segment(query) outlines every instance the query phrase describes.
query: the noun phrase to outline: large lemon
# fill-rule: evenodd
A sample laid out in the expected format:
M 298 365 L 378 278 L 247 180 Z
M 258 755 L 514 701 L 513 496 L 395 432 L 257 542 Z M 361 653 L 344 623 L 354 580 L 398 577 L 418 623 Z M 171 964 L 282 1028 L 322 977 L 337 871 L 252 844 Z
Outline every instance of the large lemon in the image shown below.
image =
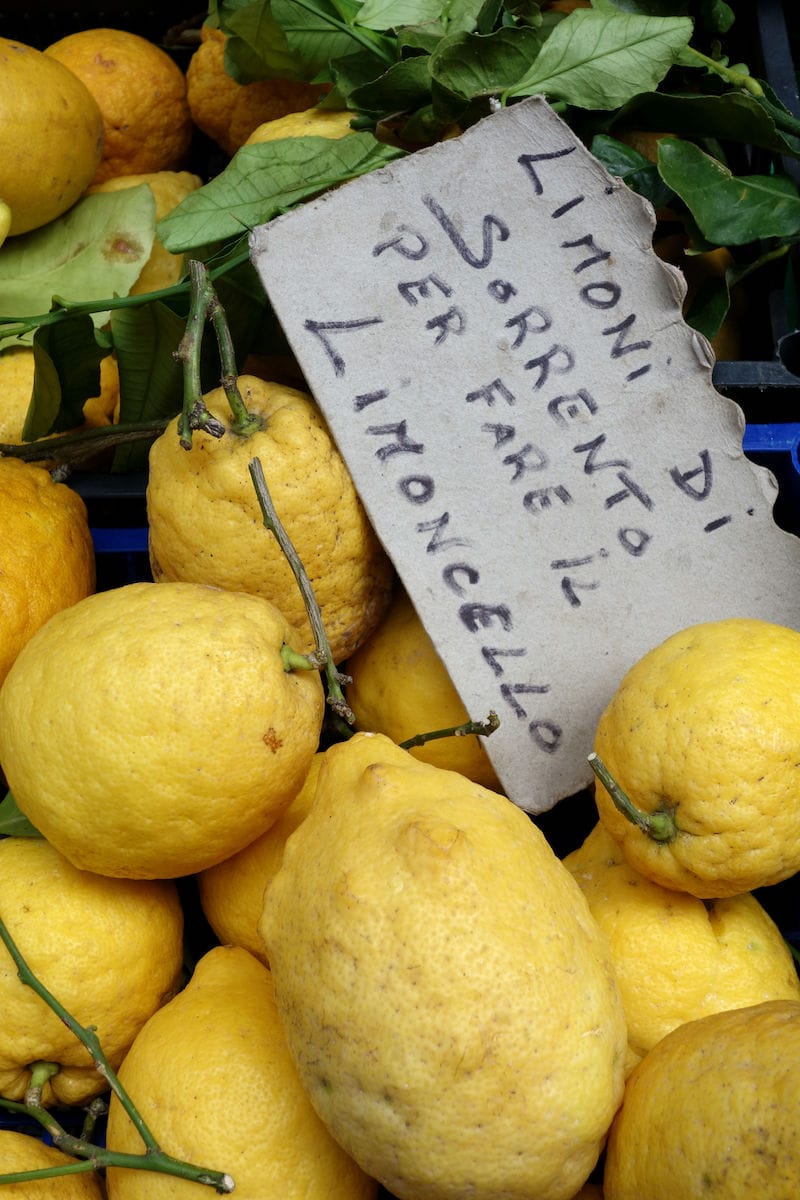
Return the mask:
M 606 943 L 579 888 L 530 819 L 514 803 L 453 773 L 419 762 L 381 734 L 360 733 L 326 750 L 311 811 L 286 843 L 282 866 L 266 890 L 261 929 L 275 983 L 276 999 L 294 1061 L 315 1107 L 340 1144 L 399 1200 L 569 1200 L 590 1175 L 622 1093 L 625 1046 L 625 1019 Z
M 243 1200 L 373 1200 L 378 1189 L 336 1144 L 315 1113 L 293 1067 L 275 1004 L 270 972 L 245 950 L 235 947 L 213 948 L 199 961 L 186 988 L 148 1022 L 136 1040 L 120 1071 L 120 1079 L 165 1152 L 233 1176 L 236 1195 Z M 201 1190 L 196 1183 L 150 1172 L 110 1168 L 107 1178 L 109 1200 L 193 1200 Z M 107 1139 L 110 1149 L 131 1153 L 142 1153 L 141 1139 L 116 1099 L 111 1100 Z
M 32 972 L 82 1026 L 94 1026 L 111 1066 L 117 1068 L 146 1019 L 177 990 L 183 959 L 183 915 L 177 888 L 173 882 L 111 879 L 76 869 L 44 839 L 11 837 L 0 840 L 0 915 Z M 21 1101 L 29 1084 L 31 1063 L 43 1061 L 59 1063 L 60 1070 L 43 1087 L 44 1103 L 81 1104 L 107 1090 L 107 1080 L 95 1070 L 86 1048 L 33 990 L 19 980 L 8 950 L 0 944 L 0 1095 Z
M 0 1132 L 0 1174 L 64 1167 L 77 1161 L 35 1137 L 3 1128 Z M 93 1172 L 68 1175 L 3 1186 L 9 1200 L 104 1200 L 104 1190 L 99 1175 Z
M 16 235 L 39 227 L 58 217 L 76 202 L 94 176 L 103 151 L 103 122 L 100 109 L 85 85 L 65 66 L 30 46 L 0 37 L 0 195 L 11 210 L 10 235 Z
M 324 706 L 322 683 L 316 670 L 286 672 L 279 651 L 298 636 L 279 611 L 263 598 L 192 584 L 136 583 L 98 593 L 56 615 L 26 644 L 0 691 L 0 761 L 20 810 L 75 866 L 111 875 L 158 879 L 193 873 L 236 852 L 268 828 L 300 790 L 317 747 Z

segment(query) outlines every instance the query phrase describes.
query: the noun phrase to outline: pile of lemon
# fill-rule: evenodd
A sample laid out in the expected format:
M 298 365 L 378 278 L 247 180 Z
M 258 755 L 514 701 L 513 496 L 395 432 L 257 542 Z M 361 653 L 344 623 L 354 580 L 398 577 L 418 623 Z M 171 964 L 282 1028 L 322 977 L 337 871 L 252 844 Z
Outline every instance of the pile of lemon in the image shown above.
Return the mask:
M 151 447 L 147 501 L 152 580 L 98 592 L 86 507 L 43 467 L 0 457 L 0 767 L 19 809 L 41 836 L 0 838 L 0 917 L 35 975 L 84 1027 L 95 1027 L 109 1062 L 161 1146 L 172 1155 L 232 1175 L 242 1200 L 373 1200 L 382 1189 L 401 1200 L 685 1200 L 699 1196 L 788 1200 L 800 1188 L 800 1096 L 793 1057 L 800 1049 L 800 981 L 789 947 L 756 895 L 800 870 L 796 772 L 800 769 L 800 632 L 756 620 L 730 619 L 683 629 L 644 656 L 622 680 L 598 723 L 595 751 L 614 779 L 596 788 L 597 827 L 562 861 L 531 819 L 506 798 L 478 737 L 454 737 L 403 750 L 413 734 L 461 725 L 468 715 L 376 535 L 318 408 L 306 392 L 248 374 L 237 380 L 250 424 L 236 433 L 223 388 L 203 398 L 225 431 L 219 439 L 199 430 L 185 450 L 175 420 Z M 192 120 L 189 82 L 131 39 L 96 30 L 37 53 L 0 41 L 2 70 L 41 70 L 41 100 L 77 105 L 85 135 L 57 148 L 53 188 L 40 189 L 41 164 L 55 154 L 45 127 L 27 141 L 31 170 L 0 168 L 12 238 L 34 214 L 30 188 L 60 205 L 92 188 L 162 177 L 172 201 Z M 41 1097 L 46 1106 L 81 1106 L 109 1090 L 102 1071 L 0 950 L 0 1098 L 22 1102 L 36 1064 L 53 1064 Z M 334 661 L 353 681 L 344 688 L 358 730 L 331 734 L 321 673 L 305 656 L 316 642 L 293 572 L 264 523 L 247 464 L 263 461 L 274 506 L 313 586 Z M 128 1200 L 200 1196 L 200 1183 L 118 1165 L 107 1170 L 11 1185 L 11 1196 Z M 136 46 L 145 145 L 162 149 L 156 160 L 138 153 L 115 108 L 114 65 Z M 0 1130 L 0 1175 L 72 1161 L 33 1137 Z M 181 881 L 195 880 L 203 913 L 220 944 L 187 963 Z M 115 1096 L 111 1098 L 106 1144 L 117 1153 L 141 1153 L 141 1135 Z M 209 31 L 197 53 L 200 93 L 220 99 L 208 82 L 222 42 Z M 308 106 L 308 94 L 271 91 L 269 119 Z M 233 137 L 271 136 L 250 113 Z M 163 108 L 146 98 L 171 87 Z

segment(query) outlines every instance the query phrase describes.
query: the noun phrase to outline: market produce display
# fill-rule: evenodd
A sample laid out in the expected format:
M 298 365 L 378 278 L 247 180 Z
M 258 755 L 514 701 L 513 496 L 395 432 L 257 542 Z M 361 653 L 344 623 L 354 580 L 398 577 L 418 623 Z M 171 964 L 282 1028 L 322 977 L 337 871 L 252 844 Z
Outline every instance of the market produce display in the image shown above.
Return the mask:
M 486 753 L 497 716 L 467 712 L 392 565 L 249 259 L 248 231 L 314 197 L 468 129 L 498 107 L 541 93 L 605 166 L 653 206 L 653 250 L 685 276 L 684 319 L 724 357 L 762 353 L 771 296 L 794 312 L 800 120 L 749 56 L 753 16 L 742 6 L 686 0 L 534 0 L 530 5 L 214 0 L 156 35 L 84 22 L 36 44 L 0 37 L 0 907 L 0 1197 L 136 1200 L 232 1193 L 243 1200 L 741 1200 L 793 1200 L 800 1191 L 795 1057 L 800 1037 L 799 631 L 745 614 L 681 628 L 639 658 L 607 698 L 590 757 L 596 785 L 535 818 L 510 801 Z M 134 579 L 103 585 L 88 490 L 138 478 L 148 544 Z

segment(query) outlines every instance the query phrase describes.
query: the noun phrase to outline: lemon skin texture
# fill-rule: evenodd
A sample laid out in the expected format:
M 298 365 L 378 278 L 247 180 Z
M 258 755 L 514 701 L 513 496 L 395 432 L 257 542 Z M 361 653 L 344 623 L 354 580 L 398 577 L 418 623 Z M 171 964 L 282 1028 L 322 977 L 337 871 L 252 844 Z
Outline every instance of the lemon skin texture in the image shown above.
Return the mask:
M 258 926 L 262 911 L 265 889 L 281 865 L 286 841 L 306 816 L 313 802 L 318 774 L 323 758 L 322 752 L 314 756 L 305 781 L 299 793 L 270 829 L 237 853 L 199 873 L 197 878 L 201 906 L 205 917 L 221 944 L 240 945 L 266 964 L 266 951 Z
M 0 913 L 14 941 L 33 973 L 83 1026 L 93 1025 L 112 1067 L 117 1068 L 144 1022 L 177 991 L 183 959 L 183 912 L 174 882 L 112 879 L 76 869 L 44 839 L 11 837 L 0 840 Z M 60 1063 L 62 1069 L 43 1086 L 44 1104 L 82 1104 L 107 1090 L 107 1081 L 93 1069 L 87 1050 L 32 989 L 20 981 L 8 950 L 0 945 L 0 1096 L 22 1101 L 30 1079 L 30 1064 L 40 1060 Z
M 201 958 L 187 987 L 146 1024 L 121 1067 L 120 1078 L 161 1146 L 171 1154 L 233 1176 L 237 1200 L 374 1200 L 377 1188 L 332 1139 L 311 1106 L 292 1064 L 275 1005 L 270 972 L 241 947 L 216 947 Z M 198 1193 L 198 1184 L 169 1176 L 111 1168 L 108 1172 L 108 1200 L 192 1200 Z M 141 1140 L 116 1099 L 111 1100 L 108 1125 L 108 1147 L 123 1152 L 141 1151 Z
M 46 469 L 8 456 L 0 459 L 0 523 L 3 533 L 0 543 L 0 684 L 4 680 L 17 655 L 36 631 L 56 613 L 93 593 L 97 582 L 94 549 L 84 501 L 63 483 L 55 483 Z
M 262 595 L 274 603 L 302 635 L 294 648 L 308 653 L 315 646 L 297 581 L 276 539 L 266 530 L 248 468 L 251 458 L 260 458 L 275 509 L 309 577 L 336 663 L 342 660 L 359 645 L 379 621 L 389 601 L 393 569 L 370 524 L 345 465 L 314 402 L 302 392 L 250 376 L 240 376 L 238 385 L 247 410 L 261 420 L 261 429 L 246 438 L 232 432 L 230 410 L 222 387 L 203 397 L 209 410 L 228 430 L 220 439 L 201 432 L 194 433 L 190 452 L 180 447 L 176 418 L 150 448 L 147 499 L 151 563 L 155 580 L 188 580 Z
M 105 1194 L 99 1175 L 91 1172 L 59 1177 L 46 1178 L 2 1186 L 9 1200 L 105 1200 Z M 0 1174 L 39 1170 L 71 1164 L 79 1161 L 46 1144 L 36 1137 L 3 1128 L 0 1132 Z
M 710 902 L 654 884 L 628 865 L 621 850 L 600 822 L 580 846 L 563 860 L 583 891 L 595 918 L 608 939 L 628 1023 L 628 1071 L 659 1041 L 677 1025 L 717 1012 L 777 999 L 800 1000 L 800 982 L 790 950 L 773 920 L 751 893 Z
M 11 211 L 10 236 L 22 234 L 47 224 L 72 206 L 90 183 L 103 153 L 103 122 L 100 109 L 85 85 L 65 66 L 30 46 L 0 37 L 0 74 L 4 83 L 0 93 L 0 195 Z
M 237 851 L 269 827 L 299 791 L 317 747 L 324 706 L 323 688 L 317 671 L 285 672 L 280 656 L 281 645 L 297 636 L 276 608 L 261 598 L 192 584 L 137 583 L 97 594 L 54 617 L 24 648 L 0 693 L 0 760 L 18 805 L 29 819 L 75 866 L 105 874 L 137 878 L 171 878 L 199 870 Z
M 346 136 L 352 132 L 351 123 L 354 114 L 349 111 L 313 108 L 300 112 L 292 113 L 261 123 L 249 136 L 243 144 L 250 145 L 293 137 L 315 136 L 334 139 Z
M 282 866 L 267 888 L 260 927 L 274 979 L 277 1004 L 296 1066 L 312 1102 L 337 1141 L 399 1200 L 531 1200 L 569 1200 L 589 1177 L 622 1094 L 625 1047 L 624 1016 L 605 941 L 578 887 L 531 821 L 510 801 L 449 772 L 419 762 L 381 734 L 358 733 L 326 750 L 311 811 L 286 844 Z
M 793 1200 L 800 1192 L 800 1150 L 796 1136 L 800 1123 L 800 1093 L 795 1070 L 800 1052 L 800 1001 L 772 1001 L 756 1006 L 719 1013 L 683 1025 L 665 1037 L 642 1061 L 627 1081 L 624 1102 L 610 1130 L 603 1184 L 605 1200 L 690 1200 L 700 1197 L 739 1200 Z
M 353 680 L 347 689 L 347 697 L 359 730 L 383 733 L 399 744 L 421 733 L 456 727 L 468 721 L 469 716 L 430 638 L 405 591 L 398 586 L 387 612 L 377 628 L 348 661 L 346 670 Z M 409 751 L 413 756 L 438 767 L 459 772 L 480 785 L 500 792 L 502 788 L 485 750 L 476 735 L 434 739 Z
M 736 895 L 778 882 L 800 870 L 800 809 L 796 803 L 800 752 L 800 631 L 756 619 L 733 618 L 686 627 L 646 653 L 625 675 L 599 720 L 594 742 L 595 751 L 635 806 L 645 813 L 672 813 L 678 833 L 671 841 L 657 842 L 618 811 L 605 788 L 598 783 L 595 793 L 599 816 L 635 870 L 661 885 L 709 899 Z

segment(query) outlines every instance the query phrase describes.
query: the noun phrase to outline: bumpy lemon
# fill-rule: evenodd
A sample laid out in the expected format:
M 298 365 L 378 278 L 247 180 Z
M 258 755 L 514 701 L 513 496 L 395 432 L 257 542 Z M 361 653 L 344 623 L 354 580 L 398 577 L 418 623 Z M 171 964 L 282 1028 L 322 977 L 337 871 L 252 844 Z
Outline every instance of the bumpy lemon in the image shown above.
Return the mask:
M 315 755 L 303 786 L 291 804 L 270 829 L 234 855 L 198 874 L 199 896 L 204 915 L 221 943 L 241 946 L 266 963 L 266 952 L 258 926 L 262 914 L 265 889 L 281 865 L 285 844 L 289 837 L 305 818 L 313 802 L 317 778 L 323 758 L 322 753 Z
M 624 1015 L 605 941 L 577 884 L 530 820 L 514 803 L 455 774 L 420 762 L 382 735 L 359 733 L 326 751 L 311 810 L 286 844 L 282 866 L 266 890 L 261 929 L 275 982 L 276 999 L 293 1058 L 315 1107 L 339 1143 L 399 1200 L 452 1200 L 469 1195 L 474 1200 L 570 1200 L 592 1171 L 622 1093 L 625 1046 Z
M 192 56 L 186 72 L 188 102 L 193 120 L 197 127 L 215 142 L 229 155 L 233 155 L 259 125 L 295 111 L 304 110 L 315 103 L 329 87 L 276 79 L 240 84 L 227 73 L 225 66 L 226 35 L 219 29 L 206 24 L 201 28 L 201 43 Z
M 335 661 L 342 661 L 362 643 L 382 616 L 389 599 L 393 570 L 367 517 L 350 476 L 316 405 L 307 394 L 251 376 L 239 377 L 241 395 L 257 426 L 248 437 L 233 433 L 231 413 L 222 387 L 204 397 L 208 409 L 228 430 L 221 438 L 195 432 L 189 452 L 180 445 L 176 418 L 150 448 L 147 499 L 151 564 L 155 580 L 190 580 L 264 596 L 277 606 L 302 634 L 297 650 L 312 650 L 314 643 L 300 589 L 278 541 L 266 531 L 248 466 L 252 457 L 260 458 L 275 509 L 311 581 Z
M 3 1128 L 0 1132 L 0 1174 L 39 1170 L 72 1164 L 78 1161 L 35 1137 Z M 29 1181 L 23 1183 L 4 1185 L 4 1191 L 10 1200 L 104 1200 L 104 1190 L 98 1175 L 93 1172 L 89 1172 Z
M 145 174 L 128 174 L 105 180 L 89 189 L 89 193 L 117 191 L 147 183 L 153 194 L 156 206 L 155 219 L 159 221 L 176 207 L 189 194 L 202 185 L 202 178 L 188 171 L 159 171 Z M 170 287 L 177 283 L 184 273 L 184 255 L 170 253 L 155 237 L 150 255 L 139 276 L 130 290 L 131 295 L 147 293 Z
M 636 870 L 658 883 L 705 899 L 732 896 L 780 881 L 800 870 L 800 810 L 796 804 L 798 763 L 800 759 L 800 631 L 756 619 L 732 618 L 692 626 L 676 633 L 644 655 L 624 677 L 599 720 L 594 744 L 597 754 L 639 812 L 638 825 L 619 811 L 603 785 L 596 786 L 599 816 Z
M 380 625 L 348 661 L 347 672 L 353 679 L 347 690 L 347 699 L 355 715 L 358 729 L 385 734 L 399 744 L 417 734 L 456 727 L 468 721 L 469 716 L 432 642 L 405 591 L 399 587 Z M 439 767 L 457 771 L 475 782 L 498 791 L 503 790 L 482 744 L 475 735 L 434 739 L 410 751 L 415 757 Z
M 89 28 L 76 31 L 48 46 L 44 53 L 51 60 L 60 62 L 82 82 L 94 98 L 102 115 L 103 131 L 103 152 L 92 181 L 97 183 L 120 175 L 173 170 L 181 167 L 191 142 L 192 123 L 187 100 L 185 75 L 167 52 L 153 42 L 127 30 L 112 28 Z
M 211 949 L 197 965 L 188 986 L 148 1022 L 136 1040 L 120 1072 L 120 1078 L 162 1147 L 172 1154 L 233 1176 L 236 1196 L 249 1200 L 267 1196 L 288 1200 L 372 1200 L 378 1189 L 331 1138 L 304 1093 L 288 1051 L 275 1004 L 270 972 L 244 949 L 233 947 Z M 108 1200 L 192 1200 L 198 1193 L 198 1184 L 164 1175 L 111 1168 L 108 1172 Z M 116 1099 L 112 1099 L 108 1124 L 108 1147 L 123 1152 L 142 1152 L 141 1139 Z
M 603 1186 L 605 1200 L 686 1200 L 716 1196 L 730 1200 L 787 1200 L 800 1194 L 800 1149 L 796 1135 L 800 1124 L 800 1089 L 797 1085 L 796 1065 L 800 1051 L 800 1001 L 772 1001 L 756 1006 L 719 1013 L 682 1025 L 663 1039 L 642 1061 L 628 1080 L 623 1104 L 610 1130 Z
M 32 47 L 0 37 L 0 196 L 11 211 L 9 234 L 14 235 L 34 230 L 58 217 L 76 202 L 94 176 L 103 151 L 103 121 L 98 105 L 82 81 L 63 65 Z
M 294 137 L 313 136 L 336 139 L 352 133 L 351 122 L 353 114 L 345 110 L 327 110 L 319 108 L 312 108 L 299 112 L 294 112 L 260 124 L 250 135 L 243 144 L 248 145 Z
M 0 442 L 12 444 L 20 444 L 33 392 L 35 368 L 34 354 L 31 347 L 24 345 L 11 345 L 0 351 Z
M 259 597 L 191 584 L 136 583 L 99 593 L 54 616 L 23 649 L 0 691 L 0 762 L 21 811 L 75 866 L 105 874 L 139 878 L 173 877 L 201 870 L 237 851 L 265 831 L 300 790 L 317 747 L 324 706 L 323 688 L 317 671 L 286 672 L 280 654 L 282 643 L 296 641 L 297 634 L 273 605 Z
M 579 848 L 563 859 L 587 898 L 592 913 L 608 939 L 628 1023 L 629 1070 L 662 1038 L 678 1025 L 716 1012 L 778 999 L 800 1000 L 800 981 L 789 949 L 776 925 L 752 893 L 705 902 L 687 894 L 659 887 L 629 867 L 619 847 L 600 823 Z
M 177 990 L 183 959 L 183 914 L 176 886 L 170 881 L 138 881 L 110 879 L 75 868 L 43 838 L 7 838 L 0 840 L 0 915 L 32 972 L 83 1026 L 95 1025 L 101 1044 L 113 1067 L 118 1066 L 145 1021 Z M 22 1100 L 30 1079 L 30 1065 L 38 1060 L 59 1063 L 61 1069 L 44 1085 L 44 1103 L 80 1104 L 107 1090 L 107 1082 L 93 1067 L 86 1049 L 37 994 L 19 980 L 8 950 L 0 944 L 0 1094 L 11 1099 Z
M 71 488 L 54 481 L 44 468 L 9 457 L 0 459 L 0 526 L 4 534 L 0 540 L 0 684 L 4 680 L 19 652 L 33 635 L 52 615 L 91 594 L 96 582 L 94 549 L 84 502 Z

